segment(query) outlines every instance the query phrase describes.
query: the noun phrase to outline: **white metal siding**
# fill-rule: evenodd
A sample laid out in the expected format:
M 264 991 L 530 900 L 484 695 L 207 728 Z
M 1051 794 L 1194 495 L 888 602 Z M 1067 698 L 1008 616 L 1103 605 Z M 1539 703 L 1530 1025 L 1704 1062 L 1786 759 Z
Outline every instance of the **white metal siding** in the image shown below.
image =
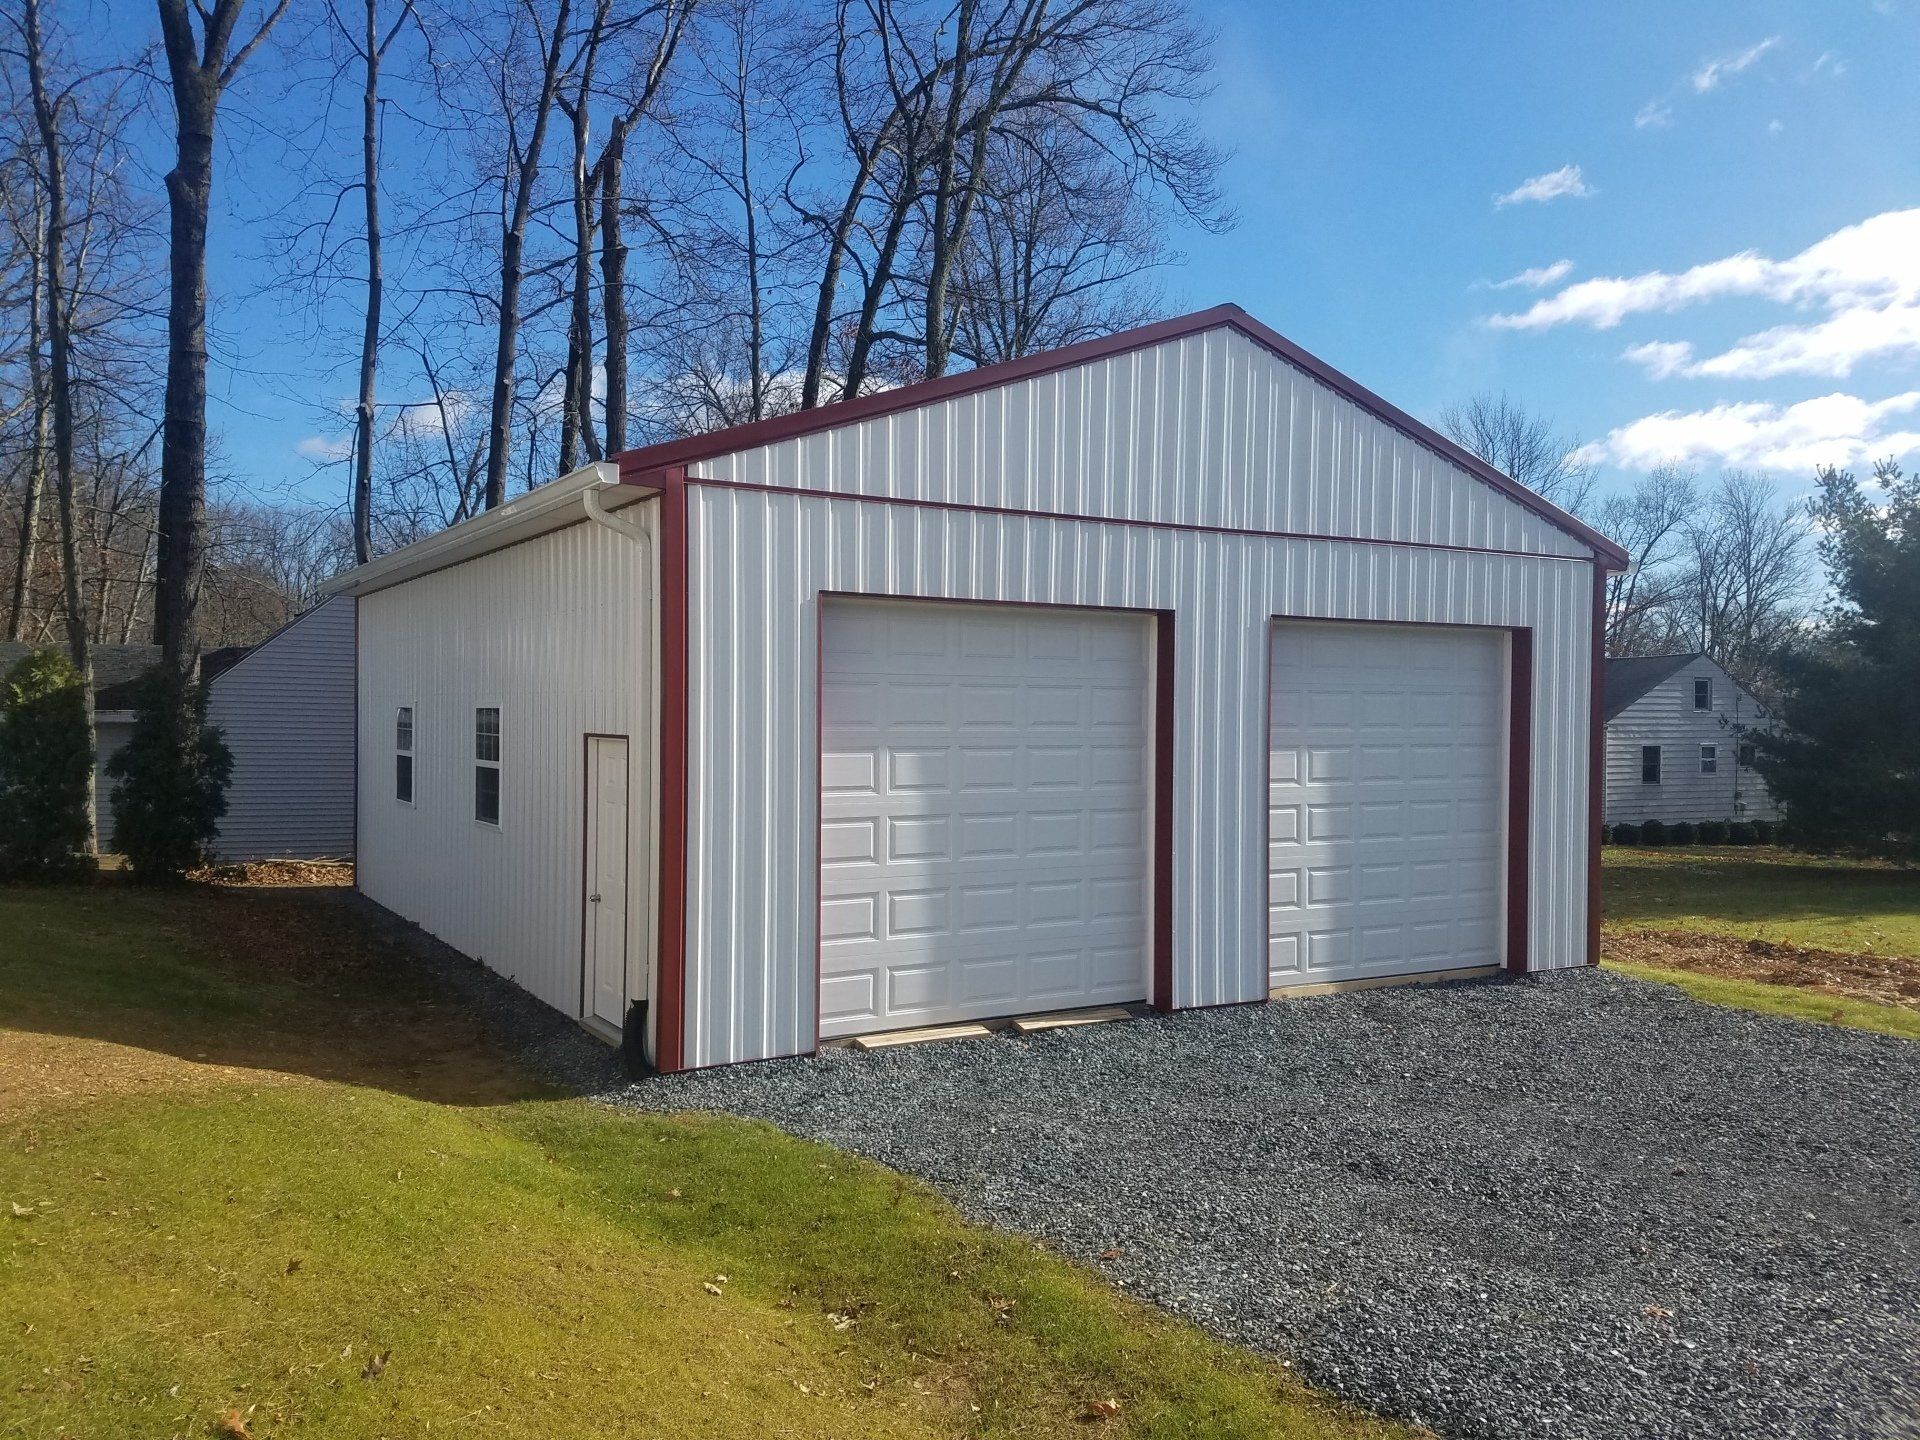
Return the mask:
M 629 934 L 637 975 L 647 975 L 653 911 L 650 751 L 655 722 L 643 699 L 652 687 L 644 546 L 631 539 L 585 522 L 362 598 L 360 603 L 358 884 L 366 894 L 571 1016 L 581 1015 L 581 958 L 584 738 L 590 731 L 633 738 Z M 496 828 L 474 820 L 474 710 L 498 705 L 502 729 L 501 824 Z M 393 767 L 395 710 L 405 704 L 414 710 L 414 805 L 395 800 Z
M 1145 999 L 1148 985 L 1150 623 L 1143 617 L 1048 608 L 828 600 L 822 648 L 821 1028 L 827 1036 Z
M 1757 771 L 1737 765 L 1741 729 L 1765 728 L 1769 723 L 1752 697 L 1716 662 L 1702 655 L 1666 679 L 1615 716 L 1606 726 L 1607 789 L 1606 821 L 1610 824 L 1660 820 L 1664 823 L 1778 819 L 1779 810 Z M 1662 746 L 1662 779 L 1657 785 L 1641 781 L 1641 748 L 1646 745 Z M 1694 681 L 1707 678 L 1713 685 L 1711 710 L 1694 709 Z M 1714 774 L 1701 774 L 1699 750 L 1704 743 L 1718 747 Z
M 1057 513 L 1326 535 L 1393 539 L 1584 557 L 1591 552 L 1574 538 L 1236 332 L 1222 328 L 1039 377 L 699 463 L 697 475 L 749 483 Z
M 1273 628 L 1271 673 L 1268 848 L 1269 984 L 1280 987 L 1495 965 L 1502 960 L 1502 880 L 1506 833 L 1504 761 L 1509 707 L 1507 636 L 1487 629 L 1282 621 Z
M 221 858 L 236 861 L 275 857 L 343 857 L 352 854 L 354 789 L 354 599 L 337 596 L 308 611 L 214 679 L 209 686 L 208 720 L 221 730 L 235 762 L 216 845 Z
M 1273 615 L 1534 627 L 1530 959 L 1537 969 L 1585 963 L 1589 683 L 1593 572 L 1589 563 L 1358 544 L 1201 533 L 692 486 L 689 503 L 691 609 L 686 1062 L 701 1065 L 803 1052 L 815 1045 L 816 674 L 820 591 L 1018 601 L 1176 611 L 1173 954 L 1175 1004 L 1186 1006 L 1254 999 L 1266 994 L 1266 648 Z M 1008 473 L 982 463 L 981 477 Z

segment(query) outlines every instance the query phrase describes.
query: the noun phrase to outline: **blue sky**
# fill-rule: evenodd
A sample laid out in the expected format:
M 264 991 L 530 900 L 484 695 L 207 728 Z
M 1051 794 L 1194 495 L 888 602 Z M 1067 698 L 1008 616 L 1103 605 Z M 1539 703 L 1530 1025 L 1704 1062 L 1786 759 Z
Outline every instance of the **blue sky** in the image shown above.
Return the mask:
M 1241 224 L 1228 234 L 1179 237 L 1188 261 L 1164 282 L 1173 311 L 1233 300 L 1371 388 L 1424 417 L 1476 392 L 1503 389 L 1586 443 L 1614 484 L 1671 455 L 1712 474 L 1726 464 L 1765 469 L 1804 489 L 1816 458 L 1856 465 L 1888 451 L 1920 454 L 1920 0 L 1701 0 L 1568 5 L 1385 3 L 1317 5 L 1242 0 L 1201 6 L 1218 28 L 1218 91 L 1203 109 L 1209 133 L 1236 151 L 1223 178 Z M 214 423 L 230 466 L 258 492 L 287 487 L 332 500 L 345 477 L 312 469 L 327 407 L 351 390 L 351 365 L 315 377 L 316 353 L 261 281 L 260 176 L 252 193 L 228 193 L 216 222 Z
M 1772 470 L 1802 487 L 1814 453 L 1844 462 L 1920 443 L 1920 217 L 1898 215 L 1920 201 L 1920 0 L 1828 0 L 1824 3 L 1384 4 L 1312 6 L 1251 2 L 1212 7 L 1220 37 L 1220 86 L 1206 113 L 1213 133 L 1238 148 L 1226 181 L 1243 223 L 1230 235 L 1188 237 L 1188 265 L 1169 286 L 1182 301 L 1235 300 L 1355 378 L 1426 418 L 1472 392 L 1504 389 L 1589 443 L 1614 482 L 1673 452 L 1710 474 L 1729 464 Z M 1667 277 L 1629 286 L 1588 286 L 1518 329 L 1489 324 L 1584 282 L 1651 273 Z M 1684 273 L 1746 252 L 1785 263 L 1825 237 L 1873 221 L 1796 266 L 1752 262 Z M 1565 263 L 1565 277 L 1537 288 L 1489 284 Z M 1536 189 L 1558 197 L 1495 202 L 1529 181 L 1561 175 Z M 1772 331 L 1768 343 L 1727 356 L 1745 338 Z

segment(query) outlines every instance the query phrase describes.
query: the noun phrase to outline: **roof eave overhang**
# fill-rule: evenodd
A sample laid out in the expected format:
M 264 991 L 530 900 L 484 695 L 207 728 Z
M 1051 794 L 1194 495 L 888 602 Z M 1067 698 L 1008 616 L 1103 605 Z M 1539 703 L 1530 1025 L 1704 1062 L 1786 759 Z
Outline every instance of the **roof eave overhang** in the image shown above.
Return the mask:
M 602 503 L 610 511 L 646 498 L 651 490 L 630 480 L 623 484 L 620 466 L 612 462 L 597 462 L 574 471 L 502 505 L 337 576 L 319 588 L 322 598 L 338 595 L 365 596 L 587 520 L 583 496 L 588 491 L 619 491 L 619 495 L 605 494 Z

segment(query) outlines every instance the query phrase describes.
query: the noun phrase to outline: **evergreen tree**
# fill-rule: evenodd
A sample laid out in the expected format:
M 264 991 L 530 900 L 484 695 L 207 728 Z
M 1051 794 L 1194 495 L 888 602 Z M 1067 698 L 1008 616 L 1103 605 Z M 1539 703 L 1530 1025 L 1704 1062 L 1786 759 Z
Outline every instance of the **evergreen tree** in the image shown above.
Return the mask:
M 24 879 L 71 879 L 92 869 L 86 797 L 93 757 L 88 737 L 85 697 L 79 677 L 63 655 L 51 651 L 34 653 L 19 661 L 0 684 L 0 876 Z
M 1778 660 L 1786 692 L 1777 734 L 1754 733 L 1759 771 L 1784 808 L 1795 843 L 1817 849 L 1854 851 L 1896 858 L 1920 859 L 1920 478 L 1885 460 L 1874 469 L 1885 502 L 1874 499 L 1851 473 L 1824 468 L 1819 475 L 1820 492 L 1810 508 L 1836 599 L 1816 635 Z
M 119 781 L 112 800 L 116 840 L 137 879 L 173 882 L 210 859 L 210 849 L 226 807 L 225 794 L 233 760 L 218 731 L 206 724 L 204 688 L 184 678 L 170 665 L 162 664 L 149 671 L 139 682 L 133 726 L 127 742 L 108 765 L 108 774 Z

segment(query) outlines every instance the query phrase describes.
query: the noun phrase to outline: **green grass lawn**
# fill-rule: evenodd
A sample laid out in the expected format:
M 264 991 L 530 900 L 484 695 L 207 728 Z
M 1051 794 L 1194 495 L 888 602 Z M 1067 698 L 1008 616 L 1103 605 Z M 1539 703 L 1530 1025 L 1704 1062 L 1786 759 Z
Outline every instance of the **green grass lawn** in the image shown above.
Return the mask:
M 1920 957 L 1920 871 L 1813 857 L 1772 849 L 1714 848 L 1640 849 L 1609 847 L 1603 853 L 1604 908 L 1607 925 L 1701 930 L 1747 938 L 1761 938 L 1838 951 Z
M 1116 1435 L 1337 1437 L 1411 1435 L 1312 1395 L 1278 1366 L 1209 1340 L 1032 1245 L 971 1226 L 918 1183 L 762 1125 L 715 1117 L 637 1117 L 544 1093 L 488 1048 L 457 1009 L 325 901 L 243 893 L 103 890 L 0 894 L 0 1093 L 21 1077 L 31 1101 L 0 1120 L 0 1313 L 6 1324 L 0 1436 L 221 1435 L 231 1411 L 253 1436 L 1014 1436 Z
M 1768 941 L 1851 955 L 1920 958 L 1920 871 L 1803 855 L 1776 849 L 1718 848 L 1649 849 L 1608 847 L 1602 855 L 1606 931 L 1680 931 Z M 1610 956 L 1605 963 L 1621 972 L 1677 986 L 1703 1002 L 1920 1039 L 1920 1009 L 1791 985 L 1770 984 L 1732 976 L 1626 962 Z

